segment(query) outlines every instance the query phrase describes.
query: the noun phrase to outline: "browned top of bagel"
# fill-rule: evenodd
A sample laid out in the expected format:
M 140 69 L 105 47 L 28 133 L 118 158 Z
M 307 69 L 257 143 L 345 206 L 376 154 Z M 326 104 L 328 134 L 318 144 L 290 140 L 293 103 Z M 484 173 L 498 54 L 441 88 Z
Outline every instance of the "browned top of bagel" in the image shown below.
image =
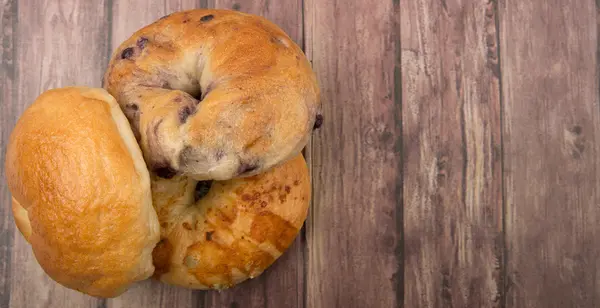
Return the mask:
M 257 277 L 288 249 L 294 240 L 307 217 L 310 194 L 310 180 L 305 160 L 301 154 L 259 175 L 223 181 L 214 181 L 211 185 L 181 176 L 176 176 L 171 179 L 152 178 L 153 203 L 158 214 L 161 227 L 161 240 L 154 251 L 155 277 L 164 282 L 190 288 L 203 289 L 221 289 L 231 287 L 249 278 Z
M 152 250 L 159 239 L 158 219 L 151 202 L 150 179 L 140 150 L 125 117 L 114 99 L 105 90 L 80 87 L 70 87 L 46 91 L 23 113 L 12 132 L 8 143 L 5 163 L 8 185 L 13 197 L 13 212 L 17 226 L 29 243 L 39 264 L 51 278 L 65 286 L 94 296 L 111 297 L 119 295 L 133 282 L 148 278 L 153 273 Z
M 227 180 L 236 177 L 258 174 L 298 154 L 308 141 L 319 106 L 319 91 L 315 76 L 301 49 L 277 26 L 264 18 L 235 11 L 199 9 L 175 13 L 159 20 L 137 31 L 115 50 L 105 75 L 104 86 L 118 101 L 133 126 L 150 169 L 167 178 L 177 173 L 197 179 Z

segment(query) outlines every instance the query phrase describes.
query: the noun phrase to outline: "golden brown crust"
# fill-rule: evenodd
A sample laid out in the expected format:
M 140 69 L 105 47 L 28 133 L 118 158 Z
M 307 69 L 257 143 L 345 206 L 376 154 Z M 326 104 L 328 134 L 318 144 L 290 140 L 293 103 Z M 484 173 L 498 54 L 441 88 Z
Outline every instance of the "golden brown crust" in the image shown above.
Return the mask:
M 319 104 L 319 91 L 315 76 L 301 49 L 277 26 L 264 18 L 234 11 L 197 9 L 175 13 L 137 31 L 115 50 L 105 75 L 104 86 L 119 102 L 133 126 L 150 169 L 168 178 L 177 173 L 197 179 L 227 180 L 235 177 L 256 175 L 297 155 L 306 144 L 313 127 Z
M 307 217 L 310 194 L 310 184 L 307 166 L 301 154 L 292 159 L 262 174 L 220 182 L 214 182 L 205 196 L 196 202 L 194 196 L 197 181 L 179 175 L 171 179 L 152 177 L 153 202 L 161 224 L 161 240 L 154 251 L 154 259 L 156 270 L 155 277 L 164 282 L 185 287 L 199 289 L 221 289 L 231 287 L 245 280 L 259 275 L 287 250 L 297 235 Z
M 16 226 L 20 232 L 24 237 L 28 242 L 32 232 L 27 210 L 24 209 L 16 199 L 12 198 L 12 210 Z
M 31 245 L 34 255 L 43 269 L 51 278 L 65 286 L 94 296 L 111 297 L 119 295 L 133 282 L 147 278 L 153 273 L 151 251 L 159 239 L 158 221 L 151 203 L 150 180 L 142 155 L 124 116 L 113 98 L 105 90 L 80 87 L 69 87 L 46 91 L 23 113 L 10 136 L 5 163 L 8 185 L 13 197 L 13 211 L 18 228 Z

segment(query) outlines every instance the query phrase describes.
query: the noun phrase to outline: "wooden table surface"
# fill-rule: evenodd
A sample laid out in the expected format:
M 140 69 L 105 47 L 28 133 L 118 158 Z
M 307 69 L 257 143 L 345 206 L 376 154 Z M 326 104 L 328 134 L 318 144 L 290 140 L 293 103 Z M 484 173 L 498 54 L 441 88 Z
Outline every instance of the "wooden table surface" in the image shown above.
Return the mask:
M 266 0 L 138 0 L 0 0 L 0 79 L 2 164 L 7 139 L 19 115 L 43 90 L 70 85 L 99 86 L 112 49 L 137 29 L 170 12 L 197 7 L 231 8 L 264 16 L 281 26 L 305 50 L 318 76 L 322 92 L 324 122 L 306 149 L 314 190 L 309 218 L 293 246 L 260 277 L 224 292 L 189 291 L 146 280 L 116 299 L 103 300 L 86 296 L 56 284 L 44 274 L 14 224 L 3 169 L 0 196 L 0 307 L 362 307 L 600 307 L 600 39 L 600 2 L 591 0 Z

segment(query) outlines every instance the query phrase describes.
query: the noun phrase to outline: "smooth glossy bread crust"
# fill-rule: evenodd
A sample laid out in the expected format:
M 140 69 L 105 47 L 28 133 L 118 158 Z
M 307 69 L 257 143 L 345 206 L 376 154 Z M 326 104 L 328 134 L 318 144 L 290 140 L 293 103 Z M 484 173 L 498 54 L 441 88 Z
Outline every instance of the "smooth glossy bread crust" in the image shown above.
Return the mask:
M 233 178 L 259 174 L 296 156 L 306 144 L 314 125 L 319 105 L 319 91 L 315 75 L 301 49 L 276 25 L 261 17 L 228 10 L 208 10 L 198 9 L 171 14 L 136 32 L 115 50 L 104 78 L 104 87 L 117 99 L 135 131 L 150 170 L 167 179 L 178 174 L 199 179 L 227 180 Z
M 46 91 L 23 113 L 11 134 L 7 149 L 5 164 L 8 185 L 13 197 L 13 212 L 17 227 L 30 244 L 37 261 L 51 278 L 65 286 L 94 296 L 113 297 L 123 293 L 131 283 L 148 278 L 154 271 L 150 254 L 160 238 L 157 216 L 151 205 L 150 179 L 140 150 L 125 117 L 114 99 L 105 90 L 80 87 L 70 87 Z

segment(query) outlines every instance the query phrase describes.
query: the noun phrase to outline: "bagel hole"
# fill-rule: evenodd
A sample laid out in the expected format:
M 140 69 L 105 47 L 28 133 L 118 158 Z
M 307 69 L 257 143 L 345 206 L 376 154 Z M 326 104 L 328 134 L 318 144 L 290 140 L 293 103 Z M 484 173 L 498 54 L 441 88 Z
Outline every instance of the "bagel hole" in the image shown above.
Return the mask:
M 202 91 L 199 80 L 195 77 L 190 75 L 187 76 L 187 77 L 189 81 L 188 82 L 186 86 L 178 89 L 182 91 L 189 95 L 197 101 L 196 104 L 198 104 L 201 99 L 203 94 Z
M 189 94 L 193 96 L 192 97 L 198 101 L 198 102 L 202 100 L 203 96 L 203 93 L 200 91 L 195 92 L 197 93 L 191 93 Z
M 199 181 L 196 185 L 194 194 L 194 198 L 195 202 L 197 202 L 206 196 L 209 192 L 212 186 L 212 180 L 207 180 L 205 181 Z

